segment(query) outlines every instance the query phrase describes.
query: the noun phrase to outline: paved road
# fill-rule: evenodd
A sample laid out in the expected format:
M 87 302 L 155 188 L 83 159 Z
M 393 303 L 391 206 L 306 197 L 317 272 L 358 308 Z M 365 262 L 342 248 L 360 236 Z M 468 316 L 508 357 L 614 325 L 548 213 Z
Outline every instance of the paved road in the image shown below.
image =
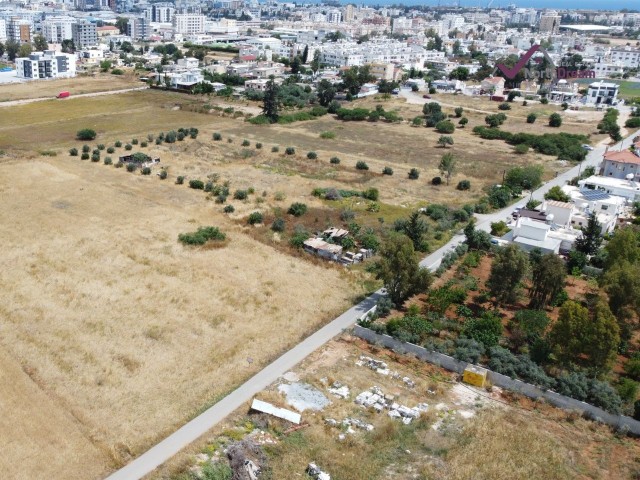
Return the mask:
M 223 399 L 195 418 L 139 457 L 107 478 L 107 480 L 136 480 L 151 472 L 185 447 L 200 437 L 230 414 L 303 360 L 314 351 L 351 326 L 374 306 L 380 297 L 384 295 L 384 290 L 379 290 L 359 304 L 351 308 L 277 359 Z M 584 163 L 558 176 L 533 193 L 533 199 L 542 200 L 544 195 L 551 187 L 564 184 L 578 174 L 579 169 L 600 164 L 605 147 L 599 147 L 590 152 Z M 506 219 L 515 207 L 522 207 L 528 202 L 528 197 L 496 213 L 479 216 L 477 227 L 489 232 L 491 222 Z M 421 262 L 422 266 L 433 270 L 438 267 L 444 254 L 464 240 L 464 236 L 457 234 L 446 244 Z M 632 142 L 630 138 L 621 143 L 626 147 Z
M 147 86 L 126 89 L 107 91 L 71 95 L 68 99 L 70 100 L 75 98 L 92 97 L 124 93 L 134 91 L 144 90 L 150 88 Z M 16 100 L 12 101 L 0 102 L 0 107 L 6 107 L 26 104 L 43 101 L 50 100 L 55 100 L 55 97 L 47 96 L 49 97 L 42 97 L 30 99 Z M 60 101 L 67 101 L 67 99 L 64 99 Z

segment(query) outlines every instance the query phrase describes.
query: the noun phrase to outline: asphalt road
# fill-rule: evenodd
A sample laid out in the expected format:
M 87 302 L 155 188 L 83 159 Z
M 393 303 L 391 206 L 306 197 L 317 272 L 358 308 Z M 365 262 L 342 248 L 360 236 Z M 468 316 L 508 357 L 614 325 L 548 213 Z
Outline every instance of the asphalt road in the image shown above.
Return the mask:
M 271 363 L 227 396 L 140 456 L 121 469 L 109 476 L 106 480 L 136 480 L 151 472 L 185 447 L 197 439 L 222 420 L 303 360 L 314 351 L 351 326 L 374 306 L 385 292 L 381 289 L 357 305 L 351 308 Z M 596 147 L 581 164 L 558 176 L 534 192 L 532 198 L 542 200 L 545 193 L 554 186 L 561 186 L 577 175 L 580 169 L 590 166 L 597 166 L 601 160 L 605 147 Z M 515 207 L 523 207 L 531 197 L 527 196 L 515 204 L 492 214 L 478 216 L 477 228 L 489 231 L 491 222 L 507 219 Z M 438 267 L 444 254 L 464 240 L 464 235 L 456 234 L 448 243 L 422 260 L 421 265 L 432 270 Z M 633 136 L 640 134 L 640 130 L 613 148 L 628 147 Z

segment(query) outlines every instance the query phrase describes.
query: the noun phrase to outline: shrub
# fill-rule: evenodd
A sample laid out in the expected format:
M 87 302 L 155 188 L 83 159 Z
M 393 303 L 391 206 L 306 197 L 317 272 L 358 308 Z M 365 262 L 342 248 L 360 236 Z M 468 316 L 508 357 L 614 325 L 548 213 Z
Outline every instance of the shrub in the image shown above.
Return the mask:
M 133 138 L 135 139 L 132 139 L 131 143 L 134 145 L 137 145 L 139 143 L 137 138 Z
M 179 141 L 183 141 L 185 137 L 185 134 L 182 132 L 178 132 L 176 135 L 176 139 Z
M 210 241 L 223 241 L 226 239 L 226 235 L 217 227 L 208 226 L 210 227 L 199 227 L 196 232 L 185 233 L 178 236 L 178 240 L 185 245 L 203 245 Z
M 282 218 L 276 218 L 272 224 L 271 226 L 271 230 L 275 232 L 282 232 L 285 230 L 286 224 L 284 219 Z
M 313 151 L 311 151 L 307 153 L 307 158 L 309 159 L 313 159 L 313 160 L 317 159 L 317 153 Z
M 244 147 L 246 147 L 250 146 L 250 141 L 246 139 L 243 140 L 241 145 Z
M 457 184 L 456 189 L 462 191 L 469 190 L 471 186 L 470 181 L 468 180 L 462 180 Z
M 233 198 L 237 200 L 244 200 L 248 198 L 248 194 L 247 190 L 236 190 L 234 193 Z
M 432 185 L 437 186 L 442 184 L 442 178 L 439 176 L 437 176 L 432 178 L 431 183 Z
M 263 145 L 263 144 L 259 142 L 255 144 L 255 148 L 258 149 L 262 149 Z
M 515 153 L 520 154 L 524 154 L 528 153 L 529 149 L 529 145 L 525 144 L 517 144 L 514 149 Z
M 542 98 L 540 101 L 541 104 L 545 105 L 549 103 L 549 100 L 546 98 Z
M 332 164 L 340 164 L 340 160 L 339 158 L 334 156 L 335 157 L 331 157 L 330 162 Z
M 418 315 L 407 315 L 401 318 L 395 318 L 388 321 L 386 325 L 387 333 L 392 336 L 402 341 L 417 344 L 423 343 L 433 330 L 433 325 L 425 317 Z
M 228 144 L 233 143 L 233 139 L 232 138 L 228 138 L 227 141 Z
M 217 133 L 213 133 L 212 138 L 215 141 L 221 141 L 222 139 L 222 135 L 220 133 L 216 132 Z
M 178 184 L 180 185 L 184 183 L 185 177 L 183 176 L 178 176 L 176 179 L 176 184 Z
M 450 134 L 454 132 L 455 128 L 454 124 L 450 121 L 448 120 L 444 120 L 439 122 L 435 125 L 435 128 L 439 133 L 444 134 Z
M 463 117 L 459 120 L 458 124 L 463 128 L 468 124 L 468 119 L 467 117 Z
M 78 156 L 78 149 L 74 147 L 69 150 L 69 155 L 72 156 Z
M 106 165 L 112 165 L 112 158 L 108 156 L 106 157 L 105 157 L 103 162 L 105 166 Z
M 98 153 L 93 153 L 91 157 L 91 161 L 94 162 L 99 162 L 100 160 L 100 154 Z
M 320 133 L 320 138 L 325 139 L 334 139 L 336 136 L 335 132 L 329 131 L 325 131 Z
M 369 167 L 366 162 L 362 161 L 358 161 L 355 168 L 358 170 L 369 170 Z
M 288 210 L 288 214 L 290 214 L 296 217 L 299 217 L 303 215 L 307 212 L 307 205 L 303 203 L 296 202 L 291 205 Z
M 97 147 L 97 149 L 101 151 L 105 149 L 105 145 L 103 144 L 98 144 Z
M 155 139 L 155 144 L 158 145 L 162 144 L 163 140 L 163 139 L 159 137 Z
M 499 340 L 502 335 L 503 327 L 499 316 L 489 312 L 486 312 L 478 318 L 473 318 L 466 321 L 464 325 L 462 335 L 465 337 L 473 339 L 485 345 L 485 347 L 489 348 L 497 345 Z
M 126 144 L 125 146 L 125 150 L 130 151 L 131 151 L 133 147 L 132 146 L 131 144 Z
M 108 147 L 106 151 L 107 151 L 107 153 L 111 154 L 115 153 L 115 148 L 113 147 Z
M 91 150 L 90 146 L 88 145 L 83 145 L 82 149 L 82 153 L 89 153 Z
M 82 153 L 81 156 L 81 160 L 88 160 L 90 157 L 89 153 Z
M 162 180 L 166 179 L 168 175 L 167 170 L 163 169 L 159 172 L 159 178 Z
M 149 167 L 143 167 L 141 170 L 141 174 L 144 175 L 150 175 L 151 173 L 151 168 Z
M 294 155 L 295 153 L 295 148 L 293 147 L 286 147 L 285 152 L 286 155 Z
M 140 144 L 141 147 L 144 148 L 148 147 L 148 143 L 146 141 L 142 141 Z
M 386 165 L 383 169 L 382 174 L 385 175 L 392 176 L 393 174 L 393 170 L 391 167 L 387 166 Z
M 131 162 L 132 163 L 127 163 L 127 164 L 126 168 L 128 172 L 133 172 L 137 169 L 137 165 L 136 164 Z
M 92 129 L 87 128 L 79 130 L 76 134 L 76 138 L 79 140 L 93 140 L 96 138 L 97 134 L 93 129 Z
M 630 358 L 624 366 L 624 370 L 626 374 L 630 377 L 635 380 L 640 380 L 640 355 L 636 353 Z
M 115 147 L 119 148 L 122 147 L 122 142 L 118 140 L 114 143 Z
M 115 165 L 114 164 L 115 168 L 122 168 L 124 165 L 124 163 L 120 161 L 118 161 Z
M 372 187 L 362 192 L 362 197 L 364 198 L 376 202 L 379 198 L 379 192 L 377 188 Z
M 100 150 L 96 148 L 96 150 L 95 148 L 92 152 L 92 154 L 97 155 L 99 156 L 100 154 Z
M 520 355 L 516 356 L 504 348 L 496 346 L 490 349 L 490 356 L 489 367 L 496 372 L 515 378 L 520 378 L 525 381 L 539 386 L 544 389 L 552 388 L 555 384 L 555 381 L 547 375 L 541 367 L 536 364 L 526 355 Z
M 639 128 L 640 126 L 640 117 L 632 117 L 628 119 L 627 119 L 625 123 L 625 127 L 628 128 Z
M 203 181 L 197 179 L 193 179 L 189 181 L 189 188 L 203 190 L 205 185 Z
M 223 212 L 229 214 L 229 213 L 233 213 L 235 210 L 234 206 L 232 205 L 226 205 L 223 210 Z
M 272 153 L 276 153 L 279 152 L 279 147 L 277 146 L 273 146 L 271 150 Z
M 247 221 L 250 225 L 261 224 L 263 221 L 263 215 L 261 212 L 255 211 L 257 212 L 252 212 L 249 216 Z
M 462 117 L 464 110 L 462 107 L 457 107 L 454 109 L 455 117 L 458 118 Z
M 553 113 L 549 118 L 549 123 L 548 123 L 550 127 L 560 127 L 562 124 L 562 117 L 557 113 Z
M 455 341 L 456 348 L 453 353 L 453 357 L 460 361 L 474 363 L 478 363 L 485 351 L 484 346 L 480 343 L 472 339 L 460 338 Z
M 510 108 L 512 107 L 508 104 L 510 103 L 502 102 L 504 103 L 499 104 L 498 107 L 499 110 L 503 110 L 504 111 L 512 109 Z
M 418 179 L 420 174 L 420 173 L 416 168 L 412 168 L 409 173 L 408 176 L 409 179 Z

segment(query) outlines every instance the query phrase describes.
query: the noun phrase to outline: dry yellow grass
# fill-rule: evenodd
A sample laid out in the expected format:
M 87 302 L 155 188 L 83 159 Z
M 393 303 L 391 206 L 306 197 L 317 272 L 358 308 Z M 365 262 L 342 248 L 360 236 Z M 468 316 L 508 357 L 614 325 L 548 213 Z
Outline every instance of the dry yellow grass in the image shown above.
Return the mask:
M 0 102 L 47 97 L 55 97 L 60 91 L 68 91 L 73 95 L 123 89 L 136 87 L 144 85 L 134 75 L 124 75 L 120 76 L 108 74 L 97 74 L 94 76 L 80 76 L 70 79 L 42 80 L 41 81 L 0 85 Z
M 63 158 L 46 163 L 39 161 L 6 162 L 0 166 L 0 181 L 4 202 L 0 222 L 11 227 L 3 229 L 0 282 L 4 297 L 0 308 L 4 332 L 0 344 L 39 378 L 46 391 L 60 399 L 65 408 L 82 423 L 90 439 L 109 450 L 117 461 L 136 455 L 189 418 L 200 407 L 231 388 L 351 303 L 350 282 L 340 270 L 323 268 L 284 255 L 245 236 L 198 192 L 150 177 L 134 176 L 121 170 Z M 177 234 L 210 224 L 218 225 L 230 235 L 228 246 L 221 249 L 189 249 L 177 244 Z
M 23 371 L 18 363 L 0 347 L 0 408 L 3 413 L 0 417 L 0 448 L 2 452 L 0 459 L 0 470 L 3 478 L 31 480 L 57 478 L 76 478 L 81 473 L 84 478 L 93 478 L 105 473 L 108 469 L 109 461 L 108 455 L 92 444 L 81 424 L 60 406 L 56 398 L 46 393 Z

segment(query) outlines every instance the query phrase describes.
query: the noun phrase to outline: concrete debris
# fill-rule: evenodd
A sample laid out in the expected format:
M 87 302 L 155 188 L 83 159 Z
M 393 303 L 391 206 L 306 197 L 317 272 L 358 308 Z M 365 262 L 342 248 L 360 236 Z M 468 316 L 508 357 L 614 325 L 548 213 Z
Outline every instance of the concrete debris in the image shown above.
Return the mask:
M 373 408 L 376 412 L 381 412 L 386 409 L 390 418 L 395 418 L 402 419 L 403 423 L 408 424 L 413 420 L 417 418 L 424 412 L 428 411 L 428 404 L 422 403 L 415 407 L 411 408 L 393 401 L 394 396 L 385 395 L 379 388 L 374 386 L 369 390 L 361 393 L 355 398 L 355 403 L 368 408 Z
M 316 464 L 312 462 L 307 466 L 306 473 L 316 480 L 332 480 L 329 474 L 321 470 Z
M 204 453 L 200 453 L 194 456 L 197 464 L 201 464 L 206 463 L 210 461 L 210 456 Z
M 259 445 L 272 444 L 276 444 L 277 440 L 269 433 L 262 430 L 257 429 L 249 434 L 249 438 L 251 438 L 255 443 Z
M 415 382 L 413 382 L 410 378 L 405 376 L 402 379 L 405 384 L 406 385 L 410 388 L 414 388 L 415 386 Z
M 254 399 L 252 403 L 251 409 L 259 412 L 268 414 L 288 421 L 295 424 L 300 424 L 301 417 L 298 413 L 282 408 L 276 407 L 270 403 Z
M 372 431 L 374 428 L 374 426 L 370 424 L 364 422 L 358 419 L 352 418 L 346 418 L 342 421 L 342 425 L 347 426 L 354 426 L 361 429 L 368 431 Z
M 398 372 L 390 370 L 386 362 L 362 355 L 356 363 L 357 366 L 364 366 L 374 371 L 379 374 L 386 376 L 390 376 L 395 379 L 400 379 L 404 382 L 407 387 L 411 388 L 415 388 L 415 383 L 409 377 L 405 377 L 401 376 Z
M 290 384 L 282 384 L 278 386 L 278 390 L 286 395 L 287 403 L 299 411 L 312 410 L 319 411 L 323 409 L 331 403 L 325 395 L 314 387 L 305 383 L 298 382 Z
M 250 439 L 246 439 L 232 444 L 226 449 L 226 454 L 229 460 L 229 464 L 233 473 L 232 480 L 258 480 L 262 466 L 266 465 L 267 460 L 262 448 Z
M 343 399 L 347 399 L 350 395 L 350 390 L 348 386 L 344 385 L 339 382 L 334 382 L 328 389 L 329 392 L 335 396 Z
M 325 423 L 330 426 L 335 427 L 338 425 L 338 421 L 334 419 L 330 418 L 326 418 L 328 419 L 325 419 Z

